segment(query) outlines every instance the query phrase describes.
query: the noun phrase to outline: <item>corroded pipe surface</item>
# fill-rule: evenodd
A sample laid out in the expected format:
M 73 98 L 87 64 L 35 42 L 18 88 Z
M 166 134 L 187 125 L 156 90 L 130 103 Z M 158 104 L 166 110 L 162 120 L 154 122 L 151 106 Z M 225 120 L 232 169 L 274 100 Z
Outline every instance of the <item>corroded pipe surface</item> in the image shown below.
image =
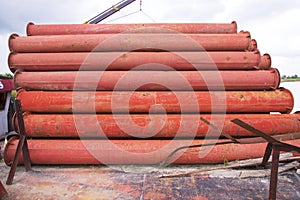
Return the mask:
M 175 32 L 184 33 L 196 34 L 203 33 L 237 33 L 237 25 L 234 21 L 231 23 L 162 23 L 140 24 L 46 24 L 36 25 L 33 23 L 28 23 L 27 28 L 27 35 L 62 35 L 85 34 L 102 34 L 121 33 L 125 32 L 134 33 L 171 33 Z
M 235 34 L 121 34 L 117 35 L 113 34 L 105 34 L 65 35 L 37 36 L 19 36 L 15 34 L 11 35 L 9 39 L 9 49 L 13 52 L 35 53 L 60 52 L 88 52 L 95 51 L 93 52 L 136 51 L 216 51 L 243 51 L 252 49 L 250 34 L 246 32 Z
M 16 88 L 22 88 L 28 90 L 60 91 L 77 90 L 126 91 L 138 90 L 141 91 L 155 91 L 170 90 L 174 91 L 201 90 L 266 90 L 275 89 L 279 86 L 280 80 L 279 70 L 273 69 L 267 70 L 237 71 L 238 70 L 226 71 L 111 71 L 99 72 L 91 71 L 75 72 L 71 71 L 67 72 L 63 71 L 51 72 L 21 72 L 15 74 L 15 84 Z
M 130 52 L 126 53 L 120 52 L 103 52 L 101 53 L 21 53 L 11 53 L 8 59 L 8 63 L 11 70 L 14 71 L 18 69 L 30 71 L 49 71 L 58 70 L 62 71 L 75 70 L 79 70 L 83 71 L 90 70 L 96 71 L 101 70 L 169 70 L 173 69 L 178 70 L 236 70 L 261 69 L 268 69 L 271 65 L 271 58 L 265 54 L 262 58 L 258 52 L 172 52 Z
M 84 140 L 28 140 L 29 151 L 32 164 L 106 164 L 157 164 L 163 161 L 173 151 L 184 144 L 190 142 L 182 140 L 173 141 L 172 145 L 169 140 Z M 214 146 L 208 154 L 202 158 L 199 157 L 199 148 L 195 148 L 189 149 L 184 152 L 179 152 L 178 159 L 169 161 L 178 164 L 193 164 L 216 163 L 223 163 L 227 161 L 250 159 L 263 157 L 266 146 L 266 143 L 257 143 L 253 144 L 227 144 Z M 11 138 L 6 146 L 4 153 L 4 160 L 7 165 L 11 165 L 18 141 L 16 138 Z M 300 140 L 286 141 L 291 144 L 299 146 L 300 144 Z M 194 140 L 191 145 L 196 145 L 203 144 L 203 140 Z M 200 151 L 205 151 L 209 147 L 203 147 Z M 111 144 L 120 149 L 111 148 Z M 21 163 L 23 162 L 21 158 Z
M 26 129 L 26 133 L 28 137 L 57 137 L 61 138 L 94 137 L 123 138 L 131 137 L 144 138 L 149 137 L 158 138 L 169 137 L 167 138 L 180 137 L 203 137 L 208 136 L 207 134 L 209 129 L 208 125 L 200 121 L 200 115 L 178 115 L 174 114 L 164 115 L 147 115 L 143 114 L 119 115 L 117 114 L 113 115 L 109 114 L 96 115 L 78 114 L 74 115 L 50 114 L 24 114 L 24 121 Z M 223 125 L 222 130 L 227 133 L 235 137 L 246 137 L 257 136 L 245 129 L 241 129 L 230 121 L 237 118 L 250 124 L 260 130 L 269 135 L 276 135 L 300 132 L 300 114 L 294 114 L 233 114 L 219 115 L 221 114 L 209 115 L 201 114 L 202 117 L 215 124 Z M 213 129 L 209 134 L 210 137 L 218 137 L 220 134 Z M 16 131 L 18 131 L 17 121 L 14 117 L 14 126 Z
M 45 92 L 33 91 L 29 92 L 23 91 L 19 91 L 16 98 L 20 98 L 22 105 L 22 110 L 30 112 L 53 113 L 89 113 L 93 112 L 102 113 L 128 113 L 148 113 L 150 108 L 152 113 L 182 113 L 193 113 L 197 112 L 206 113 L 214 112 L 240 113 L 264 113 L 273 112 L 290 113 L 293 108 L 294 102 L 292 94 L 289 90 L 282 88 L 272 91 L 231 91 L 223 92 L 219 91 L 187 92 L 174 91 L 154 92 L 91 92 Z

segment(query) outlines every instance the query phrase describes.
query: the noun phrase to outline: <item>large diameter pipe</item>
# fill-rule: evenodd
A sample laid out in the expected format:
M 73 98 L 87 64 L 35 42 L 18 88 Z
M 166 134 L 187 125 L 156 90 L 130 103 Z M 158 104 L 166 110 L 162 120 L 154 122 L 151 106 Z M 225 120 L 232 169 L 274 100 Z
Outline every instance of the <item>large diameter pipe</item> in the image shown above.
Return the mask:
M 11 53 L 8 59 L 8 63 L 11 71 L 14 71 L 18 69 L 29 71 L 49 71 L 58 70 L 62 71 L 75 70 L 82 70 L 80 71 L 91 70 L 95 71 L 100 70 L 139 70 L 142 65 L 142 70 L 169 70 L 165 67 L 167 66 L 175 70 L 237 70 L 260 69 L 268 69 L 271 65 L 271 60 L 269 55 L 260 56 L 259 52 L 128 52 L 126 53 L 118 52 L 84 53 L 77 52 L 79 53 L 29 53 L 19 54 Z
M 31 163 L 34 164 L 158 164 L 165 160 L 171 152 L 185 144 L 198 145 L 203 144 L 204 140 L 195 140 L 191 142 L 183 140 L 172 141 L 172 145 L 170 140 L 28 140 L 28 144 Z M 240 144 L 231 144 L 233 143 L 208 147 L 184 149 L 186 151 L 180 151 L 176 154 L 176 158 L 170 159 L 170 162 L 177 164 L 198 164 L 219 163 L 223 163 L 227 161 L 231 161 L 258 158 L 263 157 L 267 144 L 268 143 Z M 7 144 L 4 151 L 4 160 L 7 165 L 11 166 L 16 149 L 19 140 L 15 138 L 11 138 Z M 293 145 L 300 146 L 300 140 L 291 140 L 286 142 Z M 199 152 L 205 152 L 207 153 L 203 158 Z M 23 163 L 22 156 L 19 163 Z M 221 142 L 225 140 L 218 140 Z
M 89 52 L 93 51 L 97 52 L 114 51 L 174 51 L 241 51 L 252 49 L 250 35 L 247 31 L 239 34 L 122 34 L 118 35 L 114 34 L 105 34 L 65 35 L 37 36 L 32 36 L 28 37 L 24 36 L 19 36 L 15 34 L 11 35 L 9 39 L 9 47 L 12 52 L 28 53 L 67 52 Z
M 15 74 L 15 84 L 16 88 L 22 88 L 28 90 L 45 90 L 52 91 L 61 90 L 65 91 L 72 90 L 92 90 L 111 91 L 116 90 L 129 91 L 133 90 L 146 91 L 155 91 L 170 90 L 174 91 L 201 90 L 262 90 L 276 89 L 279 85 L 280 81 L 280 76 L 278 70 L 272 68 L 271 70 L 236 71 L 103 71 L 86 71 L 76 72 L 72 71 L 64 72 L 60 71 L 54 72 L 20 72 Z
M 22 107 L 23 111 L 45 113 L 98 113 L 127 113 L 148 113 L 150 109 L 152 113 L 182 113 L 196 113 L 200 111 L 202 113 L 219 112 L 238 113 L 264 113 L 273 112 L 290 113 L 293 108 L 294 102 L 292 94 L 289 90 L 282 88 L 272 91 L 228 91 L 224 92 L 220 91 L 184 92 L 173 92 L 169 91 L 159 92 L 120 92 L 116 91 L 112 92 L 47 92 L 33 91 L 29 92 L 23 91 L 18 92 L 17 97 L 21 100 Z
M 280 76 L 277 69 L 271 69 L 269 70 L 239 71 L 164 71 L 114 71 L 96 72 L 92 71 L 74 72 L 24 72 L 16 73 L 15 78 L 15 86 L 18 88 L 22 88 L 28 90 L 60 90 L 64 91 L 71 90 L 103 90 L 101 91 L 123 90 L 157 91 L 164 90 L 220 90 L 266 90 L 278 88 L 280 81 Z
M 164 138 L 183 137 L 187 138 L 200 137 L 219 137 L 220 133 L 214 130 L 207 135 L 209 128 L 207 124 L 202 122 L 199 115 L 176 114 L 160 115 L 156 114 L 152 115 L 139 114 L 123 115 L 117 114 L 113 115 L 109 114 L 96 115 L 78 114 L 73 115 L 69 114 L 24 114 L 24 121 L 27 137 L 33 138 L 37 138 L 41 137 L 46 138 L 50 137 L 61 138 L 88 138 L 92 137 L 125 138 L 131 137 L 144 138 Z M 276 135 L 300 132 L 300 113 L 297 114 L 228 114 L 224 115 L 220 114 L 211 115 L 207 114 L 201 114 L 202 117 L 214 124 L 223 125 L 222 130 L 234 137 L 251 137 L 256 135 L 238 126 L 230 121 L 237 118 L 253 126 L 269 135 Z M 14 116 L 14 128 L 19 133 L 17 121 Z
M 231 23 L 168 23 L 134 24 L 46 24 L 36 25 L 32 22 L 28 23 L 27 28 L 27 35 L 33 36 L 36 35 L 64 35 L 87 34 L 114 34 L 127 32 L 130 33 L 173 33 L 175 32 L 191 34 L 210 33 L 237 33 L 237 25 L 234 21 Z

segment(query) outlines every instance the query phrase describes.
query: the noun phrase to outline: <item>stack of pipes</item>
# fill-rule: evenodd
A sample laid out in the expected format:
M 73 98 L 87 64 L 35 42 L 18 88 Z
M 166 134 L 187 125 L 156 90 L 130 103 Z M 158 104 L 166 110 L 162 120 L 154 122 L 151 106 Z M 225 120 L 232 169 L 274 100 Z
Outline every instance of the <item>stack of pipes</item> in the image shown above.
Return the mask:
M 255 136 L 254 134 L 236 126 L 231 120 L 238 118 L 268 134 L 295 144 L 300 144 L 299 135 L 300 125 L 299 114 L 289 114 L 293 108 L 293 96 L 287 89 L 279 88 L 280 78 L 278 70 L 271 67 L 271 57 L 267 54 L 261 55 L 257 48 L 256 40 L 251 39 L 249 32 L 237 32 L 236 22 L 220 24 L 99 24 L 69 25 L 36 25 L 30 22 L 27 27 L 27 36 L 10 35 L 9 44 L 11 52 L 8 60 L 11 71 L 15 72 L 15 86 L 18 90 L 16 98 L 20 99 L 24 113 L 24 120 L 32 164 L 154 164 L 162 162 L 173 152 L 180 149 L 169 161 L 177 164 L 220 163 L 227 161 L 255 158 L 263 156 L 266 143 L 262 142 L 250 144 L 232 144 L 225 138 L 220 137 L 220 133 L 201 121 L 200 116 L 210 121 L 226 133 L 238 138 Z M 18 140 L 12 137 L 5 149 L 5 162 L 11 164 Z M 181 148 L 208 143 L 225 143 L 199 148 Z M 14 127 L 18 131 L 17 119 Z

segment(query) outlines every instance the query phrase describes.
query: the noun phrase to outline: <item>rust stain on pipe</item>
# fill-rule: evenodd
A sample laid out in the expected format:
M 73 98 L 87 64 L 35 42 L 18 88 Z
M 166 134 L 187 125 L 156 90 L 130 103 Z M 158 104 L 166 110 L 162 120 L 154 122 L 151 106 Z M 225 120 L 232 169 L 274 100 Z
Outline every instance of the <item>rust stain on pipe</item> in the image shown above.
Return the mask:
M 269 56 L 265 55 L 262 58 L 258 52 L 127 52 L 129 53 L 115 52 L 87 53 L 76 52 L 78 53 L 14 53 L 9 54 L 8 63 L 11 70 L 14 71 L 18 69 L 30 71 L 48 71 L 59 70 L 63 71 L 72 70 L 135 70 L 135 67 L 146 64 L 148 65 L 143 67 L 144 70 L 168 70 L 160 65 L 165 65 L 177 70 L 243 70 L 260 68 L 261 69 L 268 69 L 271 65 Z
M 239 51 L 249 50 L 251 41 L 249 32 L 242 32 L 244 33 L 232 34 L 118 34 L 120 35 L 112 34 L 105 34 L 65 35 L 35 36 L 26 37 L 26 36 L 11 35 L 9 39 L 9 48 L 12 52 L 26 53 L 69 52 L 89 52 L 93 51 L 97 52 L 118 51 L 143 51 L 147 50 L 164 51 Z
M 170 91 L 160 92 L 117 92 L 70 92 L 33 92 L 19 91 L 16 98 L 21 100 L 23 110 L 30 112 L 61 113 L 73 113 L 71 112 L 86 113 L 94 112 L 101 113 L 111 113 L 113 108 L 116 113 L 124 113 L 128 112 L 127 105 L 130 113 L 148 113 L 152 106 L 152 112 L 157 113 L 161 113 L 162 111 L 160 106 L 164 107 L 167 113 L 195 113 L 195 108 L 199 108 L 201 113 L 205 113 L 216 112 L 241 113 L 264 113 L 273 112 L 290 113 L 293 108 L 294 102 L 292 94 L 289 90 L 282 88 L 272 91 L 233 91 L 221 92 L 217 91 L 187 92 L 181 92 L 179 91 L 174 93 Z M 194 106 L 193 98 L 199 104 Z M 129 106 L 126 99 L 129 98 Z M 178 101 L 179 96 L 182 102 Z M 180 108 L 184 108 L 183 112 Z M 112 99 L 114 103 L 112 106 Z M 212 99 L 214 103 L 212 106 Z
M 110 164 L 157 164 L 161 162 L 176 148 L 180 147 L 183 141 L 182 140 L 174 141 L 174 145 L 171 146 L 164 151 L 157 151 L 170 143 L 170 140 L 90 140 L 86 141 L 74 140 L 28 140 L 29 151 L 32 164 L 99 164 L 103 163 Z M 267 143 L 256 143 L 254 144 L 227 144 L 215 146 L 212 149 L 204 158 L 199 158 L 199 148 L 188 149 L 176 160 L 171 161 L 177 164 L 192 164 L 223 163 L 226 161 L 240 160 L 258 158 L 263 156 Z M 18 141 L 16 138 L 11 138 L 6 146 L 4 153 L 4 160 L 7 165 L 11 165 Z M 116 151 L 108 148 L 110 144 L 113 144 L 127 152 L 132 152 L 126 156 L 120 151 Z M 287 142 L 294 145 L 299 146 L 300 144 L 300 140 L 287 141 Z M 198 145 L 203 143 L 203 140 L 194 140 L 191 145 Z M 92 156 L 86 148 L 88 146 L 93 153 Z M 157 152 L 146 156 L 145 153 L 148 153 L 156 151 Z M 97 157 L 102 159 L 97 159 L 93 155 Z M 206 146 L 201 149 L 205 150 Z M 23 162 L 21 158 L 21 163 Z
M 97 71 L 69 72 L 62 71 L 54 72 L 21 72 L 15 74 L 15 84 L 16 88 L 22 88 L 28 90 L 41 90 L 56 91 L 60 90 L 64 91 L 71 90 L 92 90 L 111 91 L 115 90 L 128 91 L 134 90 L 145 91 L 155 91 L 170 90 L 174 91 L 201 90 L 266 90 L 278 88 L 280 81 L 280 76 L 278 70 L 274 69 L 268 70 L 238 71 L 237 70 L 229 71 L 109 71 L 101 72 Z
M 135 33 L 169 33 L 174 32 L 194 34 L 207 33 L 237 33 L 237 25 L 235 21 L 231 23 L 171 23 L 131 24 L 64 24 L 36 25 L 32 22 L 28 23 L 26 30 L 27 34 L 31 36 L 38 35 L 62 35 L 85 34 L 113 34 L 126 32 Z
M 115 115 L 107 114 L 96 115 L 78 114 L 74 115 L 68 114 L 24 114 L 24 120 L 27 137 L 55 137 L 64 138 L 93 137 L 104 137 L 104 135 L 109 138 L 124 138 L 137 136 L 142 137 L 161 138 L 165 137 L 169 138 L 178 137 L 205 137 L 208 131 L 209 126 L 199 120 L 199 115 L 176 114 L 160 115 L 156 114 L 152 115 L 140 114 L 123 115 L 113 114 Z M 228 114 L 224 115 L 216 114 L 212 115 L 208 114 L 201 114 L 201 116 L 209 121 L 216 120 L 218 124 L 223 124 L 223 131 L 235 137 L 252 137 L 256 135 L 244 129 L 240 129 L 237 125 L 231 123 L 231 120 L 238 118 L 250 124 L 260 130 L 269 135 L 276 135 L 300 132 L 300 114 Z M 219 137 L 219 133 L 214 130 L 210 134 L 211 137 Z M 153 136 L 153 131 L 158 127 L 163 127 Z M 16 131 L 18 131 L 17 122 L 14 117 L 14 126 Z M 197 128 L 196 134 L 193 133 L 194 129 L 190 124 L 194 124 Z M 84 130 L 78 129 L 83 123 L 84 125 Z M 126 125 L 126 130 L 121 129 Z M 133 122 L 133 126 L 129 125 Z M 81 124 L 76 124 L 76 122 Z

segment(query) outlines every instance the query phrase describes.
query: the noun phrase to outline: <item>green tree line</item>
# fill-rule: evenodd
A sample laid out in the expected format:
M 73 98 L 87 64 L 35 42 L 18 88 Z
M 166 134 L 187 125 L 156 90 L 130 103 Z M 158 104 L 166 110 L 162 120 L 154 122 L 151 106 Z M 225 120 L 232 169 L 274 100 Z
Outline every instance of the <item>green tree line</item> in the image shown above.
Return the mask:
M 289 76 L 285 75 L 281 76 L 281 82 L 282 82 L 289 81 L 287 82 L 292 81 L 300 81 L 300 76 L 296 74 L 294 75 L 287 75 Z
M 288 75 L 284 75 L 280 78 L 285 79 L 295 79 L 300 78 L 296 73 L 295 75 L 287 76 Z

